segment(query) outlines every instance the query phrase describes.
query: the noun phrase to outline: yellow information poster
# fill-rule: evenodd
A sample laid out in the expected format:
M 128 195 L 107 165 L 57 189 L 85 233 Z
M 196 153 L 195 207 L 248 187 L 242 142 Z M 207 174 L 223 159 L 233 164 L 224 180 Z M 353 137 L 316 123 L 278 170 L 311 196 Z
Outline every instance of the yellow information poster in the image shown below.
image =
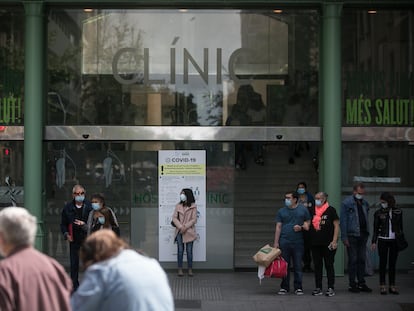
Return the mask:
M 197 239 L 194 243 L 193 250 L 193 261 L 206 261 L 206 161 L 206 154 L 205 150 L 161 150 L 158 157 L 159 187 L 159 200 L 158 204 L 159 208 L 159 261 L 177 261 L 177 246 L 174 242 L 175 238 L 175 229 L 171 224 L 172 215 L 176 205 L 180 201 L 179 197 L 182 189 L 187 188 L 192 190 L 196 201 L 197 209 L 197 222 L 196 227 Z

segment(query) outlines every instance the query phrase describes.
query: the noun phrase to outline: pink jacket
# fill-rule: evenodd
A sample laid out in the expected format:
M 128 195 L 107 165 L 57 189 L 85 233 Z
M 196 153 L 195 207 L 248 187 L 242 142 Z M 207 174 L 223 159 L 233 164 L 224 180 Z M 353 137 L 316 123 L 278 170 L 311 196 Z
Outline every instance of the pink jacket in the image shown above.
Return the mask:
M 180 229 L 186 230 L 182 234 L 184 243 L 191 242 L 197 239 L 197 235 L 195 229 L 195 225 L 197 221 L 197 208 L 194 202 L 190 207 L 185 206 L 181 203 L 176 205 L 172 218 L 172 220 L 176 226 L 175 236 L 179 233 Z

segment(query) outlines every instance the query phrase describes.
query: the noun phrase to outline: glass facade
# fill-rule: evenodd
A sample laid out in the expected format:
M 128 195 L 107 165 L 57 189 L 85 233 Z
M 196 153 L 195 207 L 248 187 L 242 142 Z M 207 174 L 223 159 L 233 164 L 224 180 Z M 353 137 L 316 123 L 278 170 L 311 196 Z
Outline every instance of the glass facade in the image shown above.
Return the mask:
M 42 209 L 46 252 L 68 265 L 68 250 L 59 228 L 62 205 L 70 199 L 73 185 L 78 182 L 85 186 L 88 197 L 94 193 L 104 193 L 108 206 L 114 209 L 121 223 L 121 235 L 130 240 L 133 247 L 141 248 L 154 257 L 158 257 L 158 150 L 206 150 L 207 262 L 197 263 L 197 268 L 228 268 L 252 266 L 251 255 L 257 248 L 257 243 L 273 237 L 274 215 L 284 193 L 302 180 L 307 181 L 310 192 L 318 191 L 319 167 L 319 141 L 298 137 L 309 127 L 318 127 L 320 123 L 319 93 L 320 89 L 319 68 L 324 64 L 319 51 L 323 14 L 317 9 L 291 9 L 276 13 L 272 10 L 210 9 L 187 10 L 169 9 L 96 9 L 89 12 L 79 9 L 49 6 L 46 13 L 47 59 L 45 122 L 47 126 L 58 126 L 58 134 L 79 130 L 79 126 L 91 125 L 98 132 L 106 126 L 103 138 L 46 137 L 43 146 L 45 157 L 44 179 L 46 207 Z M 369 203 L 375 204 L 382 191 L 392 191 L 408 219 L 412 218 L 411 206 L 414 196 L 413 158 L 414 154 L 414 83 L 412 74 L 413 52 L 413 10 L 382 10 L 370 15 L 366 10 L 345 7 L 342 12 L 342 73 L 337 76 L 342 78 L 342 195 L 349 195 L 354 181 L 365 181 Z M 0 11 L 0 182 L 0 207 L 23 203 L 23 142 L 9 135 L 10 126 L 24 125 L 24 10 L 7 7 Z M 116 139 L 108 131 L 130 131 L 126 126 L 152 126 L 160 128 L 194 126 L 203 131 L 214 130 L 224 126 L 240 126 L 261 137 L 273 137 L 255 141 L 247 131 L 233 140 L 216 136 L 208 141 L 182 135 L 166 139 L 157 135 L 143 139 Z M 279 126 L 287 127 L 280 138 L 264 135 Z M 256 162 L 257 150 L 262 151 L 264 163 Z M 297 136 L 285 140 L 293 131 Z M 237 162 L 242 153 L 244 164 Z M 173 263 L 164 263 L 165 267 L 174 267 Z
M 343 173 L 343 185 L 349 185 L 356 179 L 361 178 L 369 182 L 370 187 L 378 191 L 390 190 L 398 195 L 400 191 L 405 199 L 400 203 L 408 206 L 413 197 L 414 177 L 409 172 L 414 169 L 412 162 L 414 147 L 411 143 L 414 139 L 411 128 L 414 124 L 414 84 L 413 67 L 414 55 L 413 46 L 414 42 L 413 33 L 414 20 L 412 10 L 397 11 L 393 10 L 380 10 L 373 12 L 357 9 L 344 10 L 342 27 L 343 109 L 343 127 L 367 127 L 360 136 L 377 142 L 347 143 L 343 145 L 344 158 Z M 406 128 L 402 132 L 408 142 L 392 142 L 390 137 L 396 136 L 393 132 L 396 127 Z M 373 126 L 383 128 L 379 135 L 374 134 Z
M 236 10 L 96 10 L 86 13 L 82 10 L 51 9 L 49 14 L 48 33 L 48 48 L 49 102 L 47 123 L 51 125 L 154 125 L 158 126 L 173 125 L 211 126 L 230 125 L 317 125 L 317 85 L 319 61 L 319 15 L 317 11 L 309 10 L 277 14 L 270 10 L 254 11 Z
M 412 10 L 396 11 L 381 10 L 371 14 L 366 10 L 344 10 L 342 30 L 343 80 L 343 126 L 351 126 L 410 127 L 414 125 L 414 82 L 413 69 L 414 53 L 413 49 L 414 41 L 413 32 L 414 22 Z

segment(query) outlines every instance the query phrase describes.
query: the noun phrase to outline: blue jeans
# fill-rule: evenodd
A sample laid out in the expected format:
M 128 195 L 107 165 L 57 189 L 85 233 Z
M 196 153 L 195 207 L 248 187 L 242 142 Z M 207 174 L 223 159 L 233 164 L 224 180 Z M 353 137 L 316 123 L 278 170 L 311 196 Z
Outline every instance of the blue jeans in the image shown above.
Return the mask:
M 182 234 L 178 233 L 176 238 L 177 246 L 178 249 L 177 254 L 178 268 L 182 268 L 183 266 L 184 245 L 182 237 Z M 189 243 L 185 243 L 186 248 L 187 262 L 188 268 L 192 268 L 193 258 L 193 242 L 187 242 Z
M 348 237 L 349 247 L 347 247 L 348 260 L 348 264 L 349 286 L 354 287 L 360 285 L 365 284 L 365 278 L 364 280 L 365 272 L 366 250 L 367 241 L 369 236 L 367 233 L 362 233 L 360 237 L 356 237 L 352 236 Z
M 290 290 L 290 265 L 293 261 L 294 275 L 294 289 L 302 289 L 302 262 L 304 251 L 304 247 L 303 243 L 293 244 L 289 242 L 282 241 L 279 246 L 282 252 L 282 256 L 288 263 L 288 273 L 286 277 L 282 279 L 280 287 L 288 291 Z

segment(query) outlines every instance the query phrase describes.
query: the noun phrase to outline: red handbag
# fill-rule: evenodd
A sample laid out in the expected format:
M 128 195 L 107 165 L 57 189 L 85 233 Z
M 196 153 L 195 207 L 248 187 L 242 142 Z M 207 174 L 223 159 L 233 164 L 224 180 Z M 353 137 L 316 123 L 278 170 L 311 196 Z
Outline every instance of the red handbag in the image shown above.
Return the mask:
M 284 260 L 282 256 L 279 256 L 267 267 L 264 273 L 265 278 L 266 277 L 283 278 L 287 276 L 288 270 L 288 263 Z

